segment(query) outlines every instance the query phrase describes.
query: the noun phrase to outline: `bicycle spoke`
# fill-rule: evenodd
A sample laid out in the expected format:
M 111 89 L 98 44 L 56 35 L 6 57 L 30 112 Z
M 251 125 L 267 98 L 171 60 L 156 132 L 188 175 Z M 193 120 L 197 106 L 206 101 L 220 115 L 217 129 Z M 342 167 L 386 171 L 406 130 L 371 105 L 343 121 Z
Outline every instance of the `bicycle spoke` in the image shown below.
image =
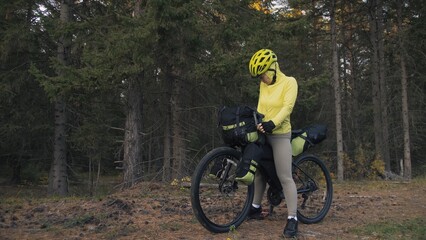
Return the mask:
M 298 191 L 298 216 L 300 217 L 302 222 L 309 223 L 313 223 L 321 221 L 327 213 L 330 207 L 332 199 L 332 189 L 331 180 L 327 170 L 320 160 L 312 156 L 300 159 L 296 164 L 297 165 L 294 170 L 294 178 Z
M 232 179 L 235 174 L 235 168 L 228 157 L 224 174 L 220 174 L 222 179 L 212 179 L 211 174 L 210 176 L 211 167 L 206 168 L 206 170 L 202 179 L 200 191 L 199 195 L 200 199 L 200 204 L 205 215 L 209 220 L 219 225 L 226 225 L 233 221 L 238 214 L 241 214 L 242 209 L 243 209 L 247 193 L 242 187 L 241 191 Z M 219 158 L 212 162 L 210 165 L 214 166 L 215 161 L 223 161 Z
M 214 150 L 203 158 L 196 170 L 194 174 L 191 189 L 191 198 L 194 212 L 200 222 L 204 226 L 209 230 L 215 232 L 224 232 L 229 231 L 231 227 L 240 225 L 244 220 L 249 208 L 252 198 L 254 188 L 238 184 L 234 181 L 236 167 L 240 158 L 239 152 L 229 148 L 220 148 Z

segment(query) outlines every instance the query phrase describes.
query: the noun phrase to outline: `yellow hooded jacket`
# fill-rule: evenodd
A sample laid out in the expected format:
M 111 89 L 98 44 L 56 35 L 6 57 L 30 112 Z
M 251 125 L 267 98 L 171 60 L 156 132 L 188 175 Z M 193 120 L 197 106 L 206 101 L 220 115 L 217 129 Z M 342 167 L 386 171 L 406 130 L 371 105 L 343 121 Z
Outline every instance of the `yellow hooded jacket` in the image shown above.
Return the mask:
M 272 120 L 276 127 L 273 130 L 272 134 L 283 134 L 291 131 L 290 115 L 293 110 L 297 96 L 298 90 L 297 82 L 295 78 L 286 76 L 285 74 L 280 71 L 278 63 L 273 63 L 270 68 L 276 70 L 276 81 L 273 85 L 268 85 L 262 82 L 260 84 L 260 89 L 257 110 L 265 116 L 263 120 L 265 122 Z M 266 73 L 272 79 L 273 73 L 274 72 L 270 71 Z

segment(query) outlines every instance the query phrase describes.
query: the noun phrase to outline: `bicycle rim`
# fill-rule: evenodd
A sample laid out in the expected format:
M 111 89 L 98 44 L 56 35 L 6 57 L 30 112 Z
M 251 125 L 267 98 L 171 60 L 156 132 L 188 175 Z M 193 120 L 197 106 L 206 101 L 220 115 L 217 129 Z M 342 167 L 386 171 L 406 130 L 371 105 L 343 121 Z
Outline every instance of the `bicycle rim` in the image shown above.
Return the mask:
M 308 224 L 320 222 L 325 217 L 329 210 L 332 202 L 333 189 L 330 175 L 326 167 L 322 161 L 313 155 L 306 155 L 296 160 L 293 175 L 298 191 L 298 219 L 302 222 Z
M 191 185 L 191 199 L 193 211 L 198 221 L 208 230 L 215 233 L 229 232 L 231 230 L 238 227 L 245 220 L 251 205 L 253 198 L 253 185 L 247 186 L 238 183 L 234 181 L 236 167 L 240 159 L 241 153 L 232 148 L 226 147 L 221 147 L 210 151 L 199 163 L 193 175 Z M 226 163 L 222 173 L 217 175 L 212 174 L 212 170 L 217 161 Z

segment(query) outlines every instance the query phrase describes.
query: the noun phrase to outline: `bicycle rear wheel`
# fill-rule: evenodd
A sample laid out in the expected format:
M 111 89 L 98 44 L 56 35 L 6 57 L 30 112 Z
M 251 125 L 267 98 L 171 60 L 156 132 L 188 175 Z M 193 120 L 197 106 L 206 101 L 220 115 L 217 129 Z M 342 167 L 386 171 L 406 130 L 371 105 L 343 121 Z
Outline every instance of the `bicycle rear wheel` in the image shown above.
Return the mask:
M 323 162 L 315 156 L 311 155 L 303 155 L 294 162 L 293 176 L 298 190 L 298 205 L 297 218 L 303 223 L 310 224 L 320 222 L 325 217 L 329 210 L 332 202 L 333 190 L 331 178 L 328 170 Z
M 228 232 L 237 227 L 245 220 L 251 205 L 253 198 L 253 184 L 249 186 L 238 184 L 235 180 L 235 172 L 237 165 L 241 158 L 241 152 L 229 147 L 221 147 L 212 150 L 202 158 L 195 170 L 191 183 L 191 200 L 193 212 L 200 223 L 211 232 L 218 233 Z

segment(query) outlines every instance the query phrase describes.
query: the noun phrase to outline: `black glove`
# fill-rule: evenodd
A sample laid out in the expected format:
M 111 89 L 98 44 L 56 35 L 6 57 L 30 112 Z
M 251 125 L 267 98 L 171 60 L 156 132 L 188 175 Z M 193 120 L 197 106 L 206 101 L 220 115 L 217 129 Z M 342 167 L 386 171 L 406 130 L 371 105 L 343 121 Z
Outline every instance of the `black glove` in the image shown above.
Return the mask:
M 273 124 L 272 120 L 271 120 L 267 122 L 263 122 L 261 123 L 263 128 L 266 133 L 272 133 L 273 129 L 276 127 L 274 123 Z

